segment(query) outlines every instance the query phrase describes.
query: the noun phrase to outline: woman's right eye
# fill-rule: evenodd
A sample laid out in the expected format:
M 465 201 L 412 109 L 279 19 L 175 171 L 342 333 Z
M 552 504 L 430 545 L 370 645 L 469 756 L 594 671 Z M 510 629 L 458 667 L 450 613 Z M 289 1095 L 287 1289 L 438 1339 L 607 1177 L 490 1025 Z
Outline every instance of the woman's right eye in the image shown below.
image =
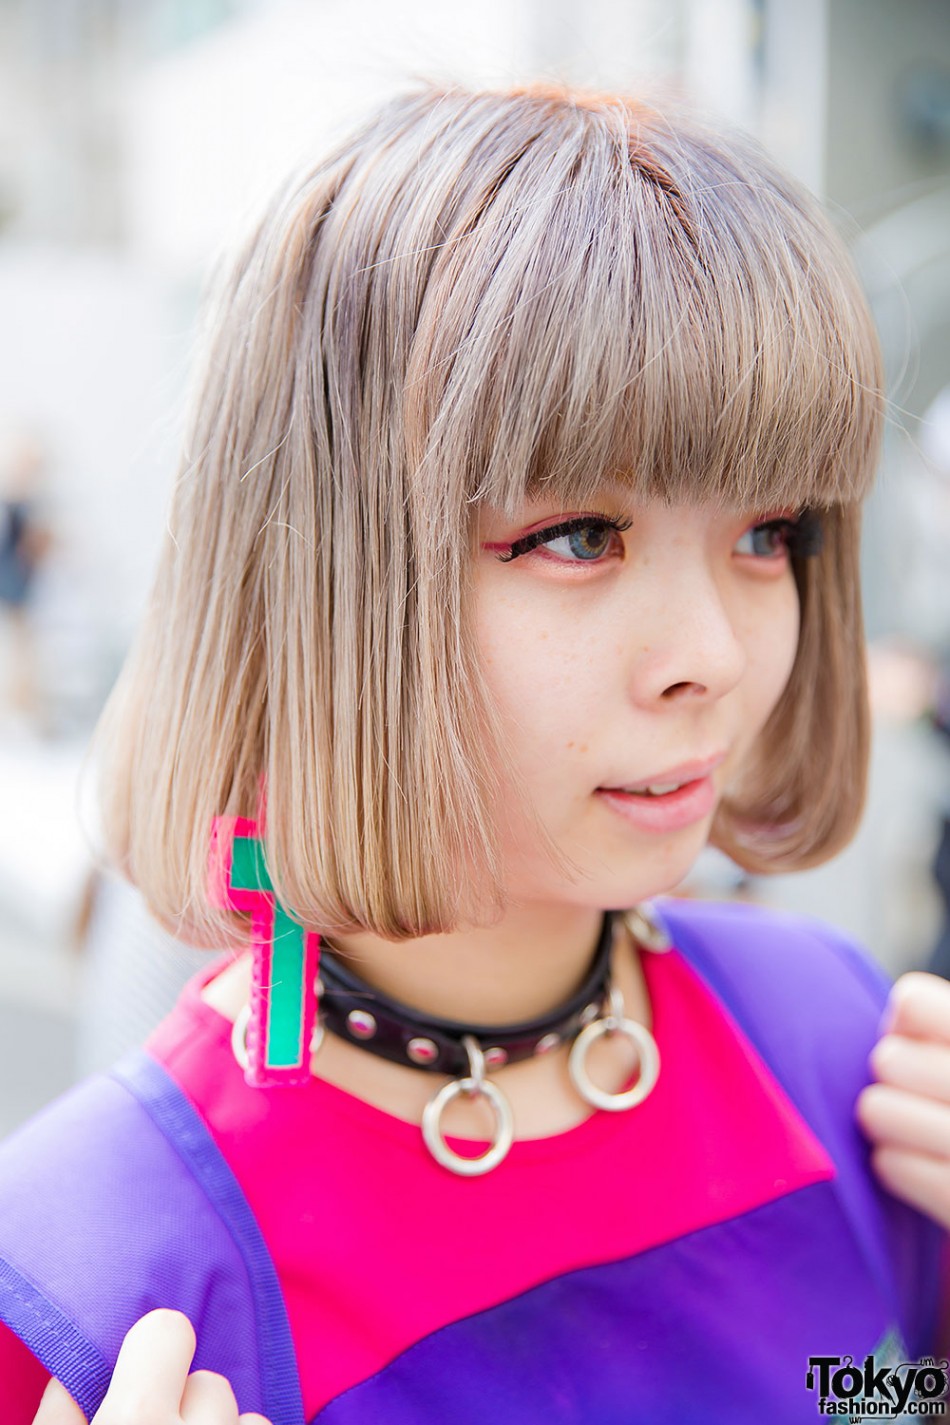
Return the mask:
M 623 545 L 620 535 L 631 526 L 631 521 L 618 520 L 608 516 L 575 518 L 536 530 L 512 543 L 498 557 L 501 562 L 509 562 L 534 550 L 540 551 L 542 557 L 569 564 L 600 563 L 605 554 L 623 552 Z

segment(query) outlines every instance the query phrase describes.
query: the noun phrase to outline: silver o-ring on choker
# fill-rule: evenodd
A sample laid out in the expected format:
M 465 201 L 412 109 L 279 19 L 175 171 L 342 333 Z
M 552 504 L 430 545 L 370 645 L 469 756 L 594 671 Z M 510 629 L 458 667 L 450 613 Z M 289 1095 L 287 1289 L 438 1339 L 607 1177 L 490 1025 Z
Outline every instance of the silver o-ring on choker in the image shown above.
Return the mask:
M 423 1111 L 422 1130 L 425 1143 L 435 1160 L 459 1176 L 476 1176 L 494 1169 L 507 1155 L 514 1138 L 514 1123 L 512 1111 L 507 1099 L 485 1076 L 485 1057 L 477 1041 L 472 1035 L 464 1035 L 462 1041 L 469 1056 L 470 1076 L 450 1081 L 429 1100 Z M 497 1125 L 496 1134 L 488 1150 L 478 1157 L 469 1158 L 458 1154 L 448 1147 L 441 1130 L 441 1119 L 446 1106 L 463 1092 L 471 1097 L 482 1095 L 494 1109 Z
M 655 1086 L 659 1073 L 659 1052 L 654 1038 L 645 1026 L 625 1017 L 623 1000 L 619 990 L 615 987 L 610 989 L 608 1013 L 584 1028 L 574 1041 L 569 1058 L 569 1070 L 572 1082 L 582 1098 L 593 1106 L 612 1112 L 625 1111 L 641 1103 Z M 631 1040 L 637 1050 L 639 1059 L 639 1074 L 636 1082 L 628 1090 L 610 1093 L 597 1087 L 590 1078 L 586 1066 L 587 1056 L 593 1044 L 602 1037 L 619 1033 Z

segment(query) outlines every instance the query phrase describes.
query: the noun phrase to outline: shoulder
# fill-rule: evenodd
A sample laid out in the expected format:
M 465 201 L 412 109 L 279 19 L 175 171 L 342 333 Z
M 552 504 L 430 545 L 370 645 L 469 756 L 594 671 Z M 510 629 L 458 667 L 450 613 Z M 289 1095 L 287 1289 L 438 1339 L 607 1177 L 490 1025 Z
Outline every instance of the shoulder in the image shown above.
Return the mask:
M 121 1285 L 114 1281 L 114 1265 L 135 1249 L 135 1208 L 142 1205 L 140 1168 L 149 1154 L 150 1125 L 130 1094 L 115 1080 L 98 1075 L 75 1087 L 35 1116 L 0 1145 L 0 1320 L 22 1341 L 50 1373 L 70 1380 L 80 1363 L 91 1405 L 106 1386 L 111 1372 L 110 1345 L 117 1349 L 126 1315 Z
M 891 980 L 871 956 L 842 931 L 816 918 L 743 903 L 661 899 L 654 906 L 676 948 L 734 1020 L 799 1105 L 809 1104 L 809 1117 L 822 1116 L 835 1103 L 840 1117 L 850 1117 L 855 1098 L 871 1077 L 867 1059 L 877 1038 Z
M 236 1187 L 194 1110 L 167 1075 L 145 1055 L 135 1054 L 114 1072 L 87 1080 L 34 1118 L 0 1147 L 0 1318 L 54 1375 L 80 1383 L 80 1404 L 93 1413 L 106 1387 L 124 1332 L 145 1311 L 161 1304 L 180 1308 L 197 1327 L 226 1307 L 236 1345 L 210 1343 L 225 1358 L 243 1351 L 245 1370 L 235 1360 L 235 1380 L 253 1376 L 255 1352 L 242 1337 L 239 1307 L 247 1299 L 246 1243 L 235 1234 L 235 1217 L 242 1221 Z
M 127 1152 L 131 1133 L 139 1137 L 147 1127 L 137 1103 L 118 1081 L 106 1075 L 96 1075 L 70 1090 L 41 1111 L 0 1144 L 0 1217 L 6 1238 L 11 1235 L 10 1226 L 20 1212 L 30 1213 L 32 1192 L 55 1194 L 62 1186 L 61 1173 L 68 1171 L 86 1180 L 119 1172 L 119 1182 L 134 1177 L 137 1160 Z
M 726 941 L 740 951 L 751 949 L 786 953 L 791 950 L 818 963 L 828 961 L 828 957 L 845 962 L 850 970 L 878 990 L 889 983 L 888 977 L 866 949 L 841 929 L 817 917 L 747 901 L 731 900 L 716 901 L 665 896 L 651 902 L 653 909 L 670 929 L 675 928 L 691 941 L 700 938 L 711 944 Z
M 69 1247 L 78 1256 L 78 1244 L 88 1234 L 107 1236 L 113 1244 L 144 1235 L 135 1208 L 155 1201 L 155 1193 L 182 1176 L 182 1161 L 153 1115 L 120 1073 L 94 1075 L 55 1100 L 0 1145 L 0 1257 L 15 1259 L 28 1253 L 35 1262 Z M 98 1243 L 90 1246 L 85 1265 L 95 1266 Z M 66 1181 L 70 1186 L 68 1200 L 63 1192 Z M 43 1207 L 53 1209 L 44 1219 Z
M 675 946 L 702 974 L 714 977 L 717 983 L 741 993 L 745 982 L 757 989 L 767 986 L 772 996 L 784 998 L 789 1009 L 805 996 L 811 1013 L 820 1022 L 840 1022 L 843 1014 L 879 1017 L 891 987 L 891 979 L 870 953 L 837 927 L 814 917 L 748 903 L 663 899 L 654 901 L 654 909 L 668 930 Z
M 873 958 L 844 932 L 816 918 L 744 904 L 667 900 L 657 901 L 655 908 L 678 950 L 740 1026 L 789 1097 L 830 1154 L 836 1170 L 834 1189 L 843 1227 L 853 1233 L 879 1282 L 885 1283 L 890 1301 L 898 1302 L 906 1336 L 916 1352 L 933 1349 L 939 1288 L 939 1227 L 885 1191 L 872 1172 L 868 1145 L 855 1119 L 854 1103 L 871 1076 L 868 1057 L 877 1039 L 891 980 Z

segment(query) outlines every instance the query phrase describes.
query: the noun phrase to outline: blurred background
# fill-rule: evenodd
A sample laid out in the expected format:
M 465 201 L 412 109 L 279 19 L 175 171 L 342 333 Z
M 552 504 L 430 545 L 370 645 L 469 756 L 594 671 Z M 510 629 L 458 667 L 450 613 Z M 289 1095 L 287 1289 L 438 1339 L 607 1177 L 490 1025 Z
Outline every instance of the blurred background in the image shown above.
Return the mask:
M 496 83 L 545 78 L 635 91 L 660 86 L 756 133 L 783 163 L 818 192 L 852 244 L 884 338 L 894 403 L 880 482 L 867 514 L 865 545 L 867 628 L 871 648 L 875 738 L 869 811 L 855 843 L 829 866 L 799 876 L 749 880 L 714 852 L 703 858 L 687 888 L 694 893 L 745 896 L 823 916 L 861 939 L 893 974 L 946 955 L 940 875 L 950 881 L 950 693 L 950 40 L 950 0 L 454 0 L 360 0 L 0 0 L 0 880 L 0 1134 L 82 1073 L 106 1063 L 150 1028 L 198 957 L 159 934 L 128 890 L 95 872 L 89 832 L 95 821 L 80 775 L 91 729 L 118 670 L 147 591 L 173 478 L 197 303 L 212 259 L 285 169 L 414 77 Z

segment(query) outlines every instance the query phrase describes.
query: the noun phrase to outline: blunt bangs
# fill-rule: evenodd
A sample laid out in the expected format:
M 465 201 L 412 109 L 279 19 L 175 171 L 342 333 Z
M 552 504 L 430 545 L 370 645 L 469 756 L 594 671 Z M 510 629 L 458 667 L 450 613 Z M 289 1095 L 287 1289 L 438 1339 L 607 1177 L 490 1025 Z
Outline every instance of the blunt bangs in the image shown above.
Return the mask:
M 541 494 L 583 504 L 608 477 L 629 487 L 633 500 L 709 501 L 751 509 L 824 506 L 861 500 L 872 480 L 882 414 L 881 371 L 875 334 L 846 254 L 813 201 L 773 167 L 750 139 L 711 137 L 691 122 L 612 102 L 593 111 L 555 96 L 528 94 L 506 116 L 490 109 L 470 143 L 482 169 L 488 143 L 496 166 L 473 203 L 459 205 L 432 269 L 409 369 L 407 427 L 438 473 L 461 458 L 467 500 L 486 500 L 512 516 L 525 498 Z M 455 124 L 458 101 L 446 100 L 435 116 Z

